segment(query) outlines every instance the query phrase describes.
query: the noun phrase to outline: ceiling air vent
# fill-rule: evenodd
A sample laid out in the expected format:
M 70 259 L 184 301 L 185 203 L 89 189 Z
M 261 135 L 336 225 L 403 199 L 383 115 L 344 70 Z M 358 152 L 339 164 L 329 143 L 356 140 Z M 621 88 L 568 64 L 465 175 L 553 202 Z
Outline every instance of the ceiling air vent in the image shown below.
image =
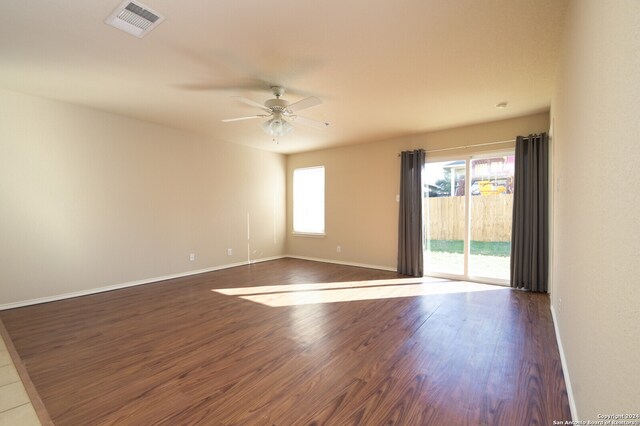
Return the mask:
M 137 37 L 141 38 L 162 22 L 166 18 L 157 12 L 137 1 L 125 0 L 113 12 L 105 21 L 105 23 Z

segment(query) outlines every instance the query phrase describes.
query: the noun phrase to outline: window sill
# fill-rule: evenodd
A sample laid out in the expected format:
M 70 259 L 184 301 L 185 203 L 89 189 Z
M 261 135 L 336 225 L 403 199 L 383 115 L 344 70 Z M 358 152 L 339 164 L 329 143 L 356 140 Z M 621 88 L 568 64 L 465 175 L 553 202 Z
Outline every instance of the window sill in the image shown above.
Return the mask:
M 323 233 L 319 233 L 299 232 L 295 232 L 295 231 L 291 233 L 293 234 L 291 235 L 301 237 L 321 238 L 325 238 L 327 234 Z

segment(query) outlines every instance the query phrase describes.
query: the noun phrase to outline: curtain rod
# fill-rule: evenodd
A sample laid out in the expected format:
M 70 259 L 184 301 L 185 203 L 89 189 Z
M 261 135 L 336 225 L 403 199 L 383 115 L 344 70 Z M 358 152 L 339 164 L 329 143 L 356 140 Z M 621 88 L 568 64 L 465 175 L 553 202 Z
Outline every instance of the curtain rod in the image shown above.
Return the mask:
M 506 140 L 493 142 L 473 144 L 455 147 L 427 150 L 424 152 L 428 153 L 439 152 L 453 150 L 464 149 L 472 147 L 484 146 L 509 143 L 515 142 L 515 139 L 509 139 L 511 140 Z M 398 157 L 402 156 L 399 152 Z

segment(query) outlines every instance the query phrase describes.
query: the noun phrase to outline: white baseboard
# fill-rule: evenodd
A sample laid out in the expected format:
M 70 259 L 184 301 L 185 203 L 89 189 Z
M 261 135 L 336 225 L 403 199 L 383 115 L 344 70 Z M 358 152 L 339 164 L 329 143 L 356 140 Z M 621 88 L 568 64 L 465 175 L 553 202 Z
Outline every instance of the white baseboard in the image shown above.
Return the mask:
M 283 257 L 296 259 L 312 261 L 326 263 L 337 264 L 341 265 L 359 267 L 373 269 L 388 271 L 396 272 L 396 268 L 376 265 L 364 264 L 352 262 L 343 261 L 328 259 L 310 257 L 293 255 L 287 255 Z
M 578 421 L 578 416 L 576 408 L 575 401 L 573 394 L 569 372 L 565 356 L 561 338 L 557 322 L 555 310 L 553 304 L 550 307 L 551 310 L 553 323 L 557 342 L 560 355 L 562 368 L 569 402 L 572 419 L 574 422 Z
M 130 287 L 194 275 L 209 272 L 257 263 L 284 258 L 288 256 L 281 255 L 271 257 L 258 259 L 254 260 L 216 266 L 204 269 L 188 271 L 180 273 L 145 279 L 84 290 L 39 298 L 9 303 L 0 305 L 0 311 L 10 309 L 49 302 L 72 298 L 125 288 Z

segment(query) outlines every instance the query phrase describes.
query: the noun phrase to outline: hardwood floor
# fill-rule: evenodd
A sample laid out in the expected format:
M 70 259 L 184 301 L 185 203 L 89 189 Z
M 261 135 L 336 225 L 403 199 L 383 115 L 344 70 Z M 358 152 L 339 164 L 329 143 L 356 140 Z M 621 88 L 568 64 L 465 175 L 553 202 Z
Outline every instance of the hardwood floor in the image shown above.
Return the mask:
M 455 283 L 417 283 L 395 273 L 289 259 L 285 259 L 1 312 L 0 315 L 55 425 L 159 424 L 168 425 L 205 424 L 261 425 L 354 424 L 444 425 L 449 424 L 494 425 L 552 424 L 553 420 L 570 420 L 568 401 L 547 296 L 482 285 L 466 293 Z M 320 303 L 312 303 L 314 295 L 292 284 L 331 283 L 326 286 L 310 285 L 318 295 L 329 296 Z M 419 296 L 406 296 L 417 289 Z

